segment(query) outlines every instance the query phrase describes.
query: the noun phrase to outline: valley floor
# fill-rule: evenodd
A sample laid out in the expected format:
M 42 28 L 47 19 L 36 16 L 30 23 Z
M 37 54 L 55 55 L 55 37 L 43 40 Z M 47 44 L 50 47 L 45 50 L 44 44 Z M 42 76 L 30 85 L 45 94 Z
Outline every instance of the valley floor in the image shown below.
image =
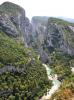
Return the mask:
M 49 81 L 50 80 L 52 80 L 53 86 L 52 85 L 51 89 L 48 89 L 46 95 L 45 95 L 39 100 L 49 100 L 51 98 L 52 94 L 53 94 L 57 91 L 60 86 L 61 83 L 60 82 L 59 80 L 58 82 L 57 75 L 50 75 L 51 73 L 51 69 L 45 64 L 42 65 L 46 68 L 46 69 Z

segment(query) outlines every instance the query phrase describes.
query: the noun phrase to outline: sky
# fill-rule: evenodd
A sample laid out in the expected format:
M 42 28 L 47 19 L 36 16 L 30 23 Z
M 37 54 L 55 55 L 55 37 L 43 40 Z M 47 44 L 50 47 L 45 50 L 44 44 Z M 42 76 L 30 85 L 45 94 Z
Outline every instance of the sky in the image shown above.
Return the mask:
M 34 16 L 42 16 L 57 17 L 63 17 L 70 18 L 74 19 L 74 0 L 8 0 L 9 1 L 19 5 L 24 8 L 26 12 L 26 16 L 30 19 Z M 1 4 L 7 0 L 1 0 L 0 0 L 0 4 Z

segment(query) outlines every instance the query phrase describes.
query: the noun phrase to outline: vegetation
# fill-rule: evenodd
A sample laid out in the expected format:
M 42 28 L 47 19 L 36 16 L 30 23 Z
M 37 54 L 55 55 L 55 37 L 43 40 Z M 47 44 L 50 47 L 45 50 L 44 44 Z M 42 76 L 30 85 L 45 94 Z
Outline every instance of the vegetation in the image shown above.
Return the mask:
M 74 95 L 73 97 L 74 93 L 74 75 L 71 71 L 71 67 L 73 67 L 74 63 L 74 57 L 71 56 L 67 54 L 65 54 L 59 51 L 55 51 L 57 52 L 53 52 L 53 54 L 51 54 L 52 63 L 51 66 L 52 70 L 53 68 L 53 73 L 54 73 L 58 74 L 58 78 L 61 82 L 61 87 L 60 85 L 59 91 L 58 89 L 54 95 L 51 96 L 53 97 L 49 100 L 55 100 L 53 99 L 58 100 L 72 100 L 72 97 L 74 100 Z
M 36 30 L 36 33 L 30 34 L 30 41 L 29 45 L 30 45 L 34 48 L 25 48 L 22 42 L 23 42 L 21 38 L 23 37 L 21 30 L 19 28 L 19 19 L 20 13 L 22 17 L 20 20 L 23 19 L 24 23 L 25 17 L 23 16 L 25 13 L 25 11 L 20 7 L 14 4 L 9 2 L 4 2 L 0 7 L 0 14 L 3 16 L 8 18 L 4 19 L 5 20 L 10 20 L 11 22 L 16 28 L 18 32 L 18 37 L 16 38 L 12 38 L 6 35 L 6 33 L 4 33 L 5 30 L 0 31 L 0 100 L 37 100 L 47 92 L 47 88 L 51 89 L 51 81 L 48 80 L 46 70 L 43 66 L 41 62 L 39 61 L 38 56 L 34 52 L 41 54 L 44 52 L 47 53 L 49 57 L 47 62 L 50 62 L 49 65 L 51 68 L 53 73 L 58 75 L 58 80 L 60 80 L 62 84 L 58 91 L 51 97 L 51 100 L 55 100 L 53 99 L 60 100 L 71 100 L 72 97 L 73 99 L 74 91 L 74 75 L 71 71 L 71 67 L 74 67 L 74 56 L 71 56 L 65 53 L 60 51 L 60 48 L 61 44 L 64 46 L 63 44 L 66 44 L 66 46 L 74 49 L 74 24 L 60 19 L 54 18 L 49 18 L 49 21 L 48 18 L 49 17 L 37 17 L 39 16 L 33 17 L 32 21 L 35 23 L 41 23 L 42 27 L 38 26 L 39 32 Z M 45 33 L 42 32 L 44 32 L 43 29 L 47 29 Z M 53 43 L 50 43 L 50 39 L 51 41 Z M 47 26 L 47 21 L 48 21 L 48 25 Z M 41 32 L 40 34 L 38 33 L 40 32 Z M 51 58 L 51 62 L 50 60 Z
M 73 100 L 74 98 L 74 74 L 70 74 L 69 77 L 68 77 L 63 81 L 61 86 L 59 90 L 52 96 L 51 100 L 55 100 L 53 99 L 60 100 Z
M 72 63 L 73 57 L 69 55 L 57 50 L 58 51 L 53 51 L 55 52 L 51 53 L 51 59 L 52 61 L 51 66 L 54 71 L 54 73 L 58 74 L 60 76 L 61 75 L 62 76 L 66 74 L 69 74 L 71 73 L 71 68 L 70 67 L 72 66 L 73 62 Z M 66 75 L 66 76 L 67 76 L 68 75 Z
M 9 15 L 17 15 L 19 13 L 17 12 L 21 12 L 23 9 L 23 8 L 17 5 L 10 2 L 5 2 L 1 5 L 0 6 L 0 12 L 5 13 Z M 14 11 L 14 9 L 15 9 L 15 10 Z
M 74 23 L 71 23 L 67 21 L 57 18 L 50 17 L 48 21 L 48 23 L 55 23 L 59 25 L 66 25 L 64 26 L 70 25 L 74 26 Z
M 0 79 L 0 100 L 36 100 L 40 97 L 46 92 L 48 87 L 51 87 L 51 83 L 52 82 L 48 81 L 46 71 L 44 67 L 42 65 L 40 61 L 39 61 L 37 56 L 32 49 L 28 48 L 23 47 L 25 46 L 19 44 L 16 40 L 10 38 L 2 32 L 0 32 L 0 76 L 1 74 Z M 7 71 L 7 70 L 3 72 L 2 69 L 6 67 L 5 66 L 13 67 L 17 70 Z M 19 69 L 20 67 L 21 71 Z
M 74 99 L 73 97 L 74 93 L 74 76 L 71 71 L 71 67 L 74 67 L 74 56 L 69 55 L 68 52 L 64 52 L 65 49 L 67 50 L 70 49 L 70 50 L 74 49 L 74 30 L 73 32 L 74 27 L 74 23 L 69 23 L 71 22 L 64 21 L 60 19 L 54 18 L 49 18 L 48 23 L 47 30 L 47 34 L 43 41 L 43 44 L 40 44 L 42 43 L 38 40 L 40 40 L 38 36 L 37 35 L 35 40 L 35 37 L 33 41 L 33 38 L 31 43 L 34 45 L 32 45 L 34 49 L 38 48 L 36 49 L 40 48 L 40 50 L 43 49 L 48 55 L 51 59 L 49 62 L 49 66 L 50 66 L 52 70 L 52 74 L 53 73 L 58 75 L 58 80 L 61 81 L 62 84 L 58 91 L 52 96 L 51 100 L 71 100 L 72 97 Z M 59 48 L 62 46 L 64 46 L 61 48 L 65 48 L 63 51 Z M 38 47 L 41 45 L 42 48 Z M 51 43 L 50 41 L 51 39 Z

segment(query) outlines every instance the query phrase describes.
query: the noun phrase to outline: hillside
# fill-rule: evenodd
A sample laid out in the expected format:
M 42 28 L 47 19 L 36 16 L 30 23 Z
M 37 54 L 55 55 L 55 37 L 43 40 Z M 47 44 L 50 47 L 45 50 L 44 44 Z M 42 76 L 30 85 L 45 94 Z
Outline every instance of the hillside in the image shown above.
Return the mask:
M 71 55 L 72 54 L 73 55 L 74 54 L 73 50 L 74 52 L 74 44 L 73 46 L 74 42 L 74 24 L 72 23 L 70 23 L 66 21 L 60 19 L 54 18 L 49 18 L 47 28 L 47 34 L 45 40 L 46 44 L 49 50 L 49 48 L 56 49 L 58 49 L 66 53 Z
M 55 18 L 49 18 L 47 23 L 46 26 L 44 26 L 40 21 L 36 21 L 39 22 L 35 25 L 37 26 L 34 32 L 35 32 L 38 34 L 35 36 L 33 36 L 34 41 L 33 39 L 32 43 L 34 50 L 38 51 L 38 55 L 39 53 L 41 58 L 40 60 L 45 63 L 48 63 L 50 67 L 51 68 L 53 69 L 52 73 L 54 73 L 58 75 L 58 80 L 61 81 L 61 86 L 57 92 L 53 95 L 52 96 L 51 100 L 55 99 L 60 100 L 71 100 L 69 99 L 73 98 L 74 92 L 74 84 L 73 86 L 74 80 L 74 75 L 71 71 L 71 67 L 74 67 L 74 23 L 72 23 L 65 21 L 61 19 Z M 45 31 L 43 33 L 44 28 L 43 29 L 41 32 L 40 30 L 42 27 L 46 27 Z M 41 37 L 40 39 L 40 35 L 41 33 Z M 34 34 L 36 33 L 32 33 Z M 62 99 L 59 99 L 60 98 Z
M 47 78 L 47 75 L 45 69 L 42 65 L 40 61 L 38 60 L 37 55 L 33 52 L 35 51 L 30 50 L 29 48 L 27 49 L 23 47 L 23 46 L 19 44 L 14 40 L 8 37 L 5 33 L 1 32 L 0 33 L 0 76 L 1 74 L 0 81 L 0 99 L 3 100 L 6 98 L 10 100 L 10 98 L 16 99 L 17 98 L 25 98 L 25 100 L 29 99 L 29 100 L 33 99 L 32 100 L 37 97 L 37 98 L 41 96 L 46 90 L 49 84 L 50 84 Z M 41 89 L 42 87 L 42 91 Z
M 73 86 L 74 80 L 74 73 L 71 72 L 71 67 L 74 67 L 74 51 L 73 53 L 74 49 L 74 24 L 66 21 L 54 18 L 49 18 L 47 26 L 47 34 L 45 40 L 44 46 L 46 47 L 44 47 L 47 51 L 45 52 L 50 52 L 51 60 L 52 62 L 49 64 L 53 70 L 53 72 L 57 74 L 58 75 L 58 79 L 61 81 L 61 85 L 59 89 L 54 93 L 56 94 L 53 94 L 51 99 L 49 100 L 55 100 L 53 99 L 60 100 L 73 100 L 74 96 L 73 98 L 74 92 L 74 84 Z
M 21 41 L 23 40 L 21 39 L 20 41 L 21 35 L 19 34 L 25 34 L 19 27 L 21 26 L 22 29 L 22 27 L 18 22 L 19 20 L 20 22 L 22 21 L 21 17 L 23 17 L 21 13 L 22 10 L 23 9 L 18 6 L 14 4 L 7 2 L 6 2 L 0 6 L 0 76 L 1 74 L 0 81 L 0 100 L 6 100 L 4 99 L 13 100 L 35 100 L 39 98 L 47 91 L 47 87 L 51 86 L 51 81 L 48 81 L 47 75 L 45 69 L 42 64 L 38 59 L 38 56 L 34 53 L 33 49 L 29 48 L 26 48 Z M 29 22 L 28 21 L 28 19 L 24 16 L 27 20 L 26 20 L 27 22 L 24 22 L 25 25 Z M 21 14 L 21 16 L 19 19 L 19 15 Z M 25 28 L 29 26 L 25 26 L 24 26 Z M 24 10 L 23 11 L 24 13 Z M 12 19 L 14 20 L 11 20 Z M 16 20 L 17 18 L 17 21 Z M 22 36 L 23 38 L 23 35 Z
M 58 49 L 64 52 L 65 53 L 72 55 L 74 54 L 74 24 L 60 19 L 54 18 L 49 18 L 47 23 L 46 26 L 39 24 L 41 25 L 35 24 L 39 26 L 37 27 L 39 28 L 35 29 L 36 34 L 37 33 L 36 37 L 33 38 L 37 38 L 38 41 L 36 42 L 38 43 L 43 47 L 41 48 L 46 49 L 51 52 L 52 51 Z M 41 29 L 42 27 L 42 31 L 40 31 Z M 41 37 L 40 39 L 40 35 L 41 33 Z
M 51 96 L 50 100 L 55 100 L 53 99 L 60 100 L 69 100 L 73 99 L 74 91 L 74 73 L 71 68 L 74 68 L 74 23 L 68 22 L 64 20 L 56 18 L 49 18 L 45 16 L 41 17 L 39 16 L 35 16 L 33 17 L 31 23 L 29 20 L 26 16 L 25 11 L 23 8 L 17 5 L 10 2 L 6 2 L 1 5 L 0 6 L 0 76 L 0 100 L 38 100 L 45 95 L 47 95 L 48 91 L 50 92 L 57 83 L 58 82 L 60 83 L 60 87 L 58 87 L 58 90 Z

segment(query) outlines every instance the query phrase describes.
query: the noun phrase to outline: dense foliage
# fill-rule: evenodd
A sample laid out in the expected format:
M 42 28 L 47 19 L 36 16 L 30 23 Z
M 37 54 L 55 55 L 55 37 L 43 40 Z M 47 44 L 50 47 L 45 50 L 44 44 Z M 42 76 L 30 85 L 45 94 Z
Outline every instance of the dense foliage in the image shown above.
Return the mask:
M 51 100 L 55 100 L 53 99 L 60 100 L 74 100 L 74 74 L 70 74 L 69 77 L 68 77 L 63 81 L 61 86 L 59 90 L 52 96 Z
M 63 53 L 59 51 L 55 51 L 57 52 L 53 52 L 51 55 L 52 61 L 51 68 L 53 69 L 53 73 L 56 73 L 58 75 L 58 79 L 61 81 L 61 85 L 59 89 L 59 91 L 58 89 L 54 95 L 52 95 L 52 98 L 49 100 L 55 100 L 53 99 L 58 100 L 73 100 L 74 98 L 73 94 L 74 96 L 74 75 L 71 71 L 71 67 L 73 67 L 74 63 L 74 57 Z
M 72 62 L 74 58 L 74 57 L 71 56 L 62 52 L 57 50 L 58 51 L 53 51 L 55 52 L 51 53 L 50 57 L 51 55 L 51 61 L 52 59 L 51 66 L 52 70 L 53 68 L 54 73 L 58 74 L 60 76 L 66 76 L 70 74 L 71 74 L 71 69 L 73 62 Z
M 9 38 L 9 37 L 2 32 L 0 32 L 0 76 L 1 74 L 0 79 L 0 100 L 8 100 L 6 99 L 11 100 L 37 100 L 37 98 L 38 98 L 44 94 L 45 91 L 46 93 L 47 88 L 51 86 L 51 82 L 48 81 L 46 71 L 44 67 L 43 67 L 41 63 L 38 59 L 37 55 L 34 52 L 34 51 L 29 48 L 23 48 L 25 47 L 21 45 L 14 39 Z

